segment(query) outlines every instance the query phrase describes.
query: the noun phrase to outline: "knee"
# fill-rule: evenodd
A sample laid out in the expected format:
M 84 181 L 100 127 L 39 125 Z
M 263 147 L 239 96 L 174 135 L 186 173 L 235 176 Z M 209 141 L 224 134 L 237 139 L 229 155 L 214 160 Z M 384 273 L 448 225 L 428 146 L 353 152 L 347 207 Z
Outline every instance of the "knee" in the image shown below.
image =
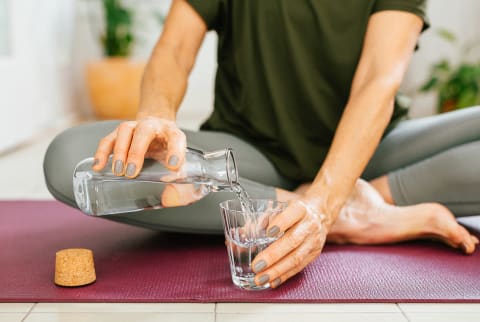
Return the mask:
M 56 199 L 73 206 L 76 206 L 74 198 L 72 181 L 74 168 L 80 161 L 93 155 L 100 139 L 115 129 L 119 123 L 118 121 L 105 121 L 103 122 L 97 122 L 78 126 L 68 129 L 56 136 L 47 149 L 44 157 L 44 161 L 43 165 L 46 184 L 49 190 Z
M 75 149 L 75 136 L 71 129 L 69 129 L 57 135 L 49 145 L 45 153 L 43 164 L 44 176 L 46 185 L 51 194 L 58 200 L 74 206 L 76 205 L 74 201 L 72 182 L 72 177 L 74 166 L 78 160 L 74 160 L 72 150 Z

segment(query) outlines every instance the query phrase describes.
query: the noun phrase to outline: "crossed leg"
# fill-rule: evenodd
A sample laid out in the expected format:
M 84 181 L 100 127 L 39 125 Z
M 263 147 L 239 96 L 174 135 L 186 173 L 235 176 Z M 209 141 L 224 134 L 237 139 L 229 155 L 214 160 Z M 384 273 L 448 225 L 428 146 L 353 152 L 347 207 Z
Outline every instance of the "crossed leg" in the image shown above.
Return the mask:
M 466 253 L 472 253 L 479 240 L 456 222 L 455 216 L 480 215 L 480 168 L 477 164 L 480 157 L 480 107 L 476 107 L 431 117 L 403 122 L 385 137 L 365 171 L 364 176 L 371 184 L 359 179 L 348 202 L 341 212 L 329 235 L 329 241 L 339 243 L 379 244 L 421 238 L 432 238 L 440 240 L 453 247 L 462 249 Z M 308 183 L 297 188 L 296 193 L 301 194 L 309 187 Z M 287 197 L 283 192 L 279 192 L 279 197 Z
M 356 184 L 349 198 L 338 216 L 327 237 L 327 242 L 342 244 L 348 243 L 361 244 L 384 244 L 416 239 L 421 239 L 425 238 L 439 240 L 454 248 L 458 248 L 468 254 L 473 253 L 479 241 L 455 220 L 454 216 L 447 208 L 437 203 L 423 203 L 415 205 L 400 207 L 387 203 L 375 188 L 364 180 L 359 179 Z M 309 184 L 305 184 L 299 187 L 296 192 L 281 191 L 277 190 L 277 199 L 290 200 L 297 198 L 307 189 Z

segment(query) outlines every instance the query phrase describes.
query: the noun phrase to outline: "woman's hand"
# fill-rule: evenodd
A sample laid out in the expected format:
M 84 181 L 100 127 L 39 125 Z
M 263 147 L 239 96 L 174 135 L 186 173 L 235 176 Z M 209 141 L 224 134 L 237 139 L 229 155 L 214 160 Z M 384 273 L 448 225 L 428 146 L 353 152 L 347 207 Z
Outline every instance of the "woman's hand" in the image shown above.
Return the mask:
M 258 286 L 269 282 L 271 287 L 275 288 L 302 270 L 308 264 L 314 260 L 321 252 L 325 243 L 327 234 L 327 230 L 320 200 L 304 199 L 300 199 L 291 202 L 287 209 L 275 218 L 267 229 L 268 236 L 275 236 L 284 232 L 283 236 L 273 243 L 258 255 L 256 257 L 252 263 L 252 269 L 256 273 L 255 282 Z
M 95 161 L 92 170 L 99 171 L 104 168 L 108 160 L 109 155 L 113 152 L 112 172 L 118 176 L 136 177 L 142 168 L 145 158 L 151 158 L 161 162 L 168 168 L 173 171 L 178 170 L 184 162 L 186 146 L 186 138 L 184 133 L 178 128 L 174 122 L 163 118 L 149 116 L 135 121 L 129 121 L 123 122 L 112 132 L 100 140 L 95 156 Z

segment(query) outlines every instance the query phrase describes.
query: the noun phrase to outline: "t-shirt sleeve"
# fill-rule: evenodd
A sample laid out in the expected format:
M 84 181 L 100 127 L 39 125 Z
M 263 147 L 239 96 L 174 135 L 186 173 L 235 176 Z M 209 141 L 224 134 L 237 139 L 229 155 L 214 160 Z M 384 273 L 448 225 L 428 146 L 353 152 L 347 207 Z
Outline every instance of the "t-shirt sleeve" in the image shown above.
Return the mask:
M 207 26 L 208 30 L 218 30 L 220 26 L 222 19 L 222 15 L 224 4 L 224 0 L 187 0 L 188 2 L 201 17 L 205 22 Z
M 423 26 L 422 31 L 428 29 L 430 25 L 428 18 L 426 14 L 426 6 L 427 0 L 376 0 L 373 9 L 372 14 L 380 11 L 391 10 L 396 10 L 409 12 L 414 14 L 420 17 L 423 21 Z

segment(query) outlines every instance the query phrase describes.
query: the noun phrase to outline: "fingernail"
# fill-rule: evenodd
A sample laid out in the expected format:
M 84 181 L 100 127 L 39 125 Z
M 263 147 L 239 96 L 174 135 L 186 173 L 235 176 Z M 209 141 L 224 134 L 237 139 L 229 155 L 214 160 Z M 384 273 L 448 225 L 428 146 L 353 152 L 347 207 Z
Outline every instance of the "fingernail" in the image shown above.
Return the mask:
M 269 281 L 270 277 L 266 274 L 265 274 L 261 276 L 260 276 L 258 280 L 258 284 L 261 285 L 265 284 Z
M 279 232 L 280 230 L 278 226 L 274 226 L 272 227 L 268 230 L 267 235 L 268 237 L 272 237 L 276 236 Z
M 258 272 L 264 269 L 267 265 L 265 261 L 263 260 L 261 260 L 259 261 L 255 264 L 253 268 L 254 272 Z
M 129 163 L 127 166 L 126 171 L 126 176 L 131 177 L 133 177 L 135 173 L 136 167 L 137 166 L 133 163 Z
M 460 245 L 462 250 L 466 253 L 467 253 L 467 245 L 464 243 L 463 243 Z
M 114 173 L 118 175 L 120 175 L 123 171 L 123 162 L 122 160 L 118 160 L 116 161 L 115 162 L 114 169 Z
M 177 165 L 179 160 L 179 159 L 176 155 L 172 155 L 172 157 L 171 155 L 168 161 L 168 165 L 173 167 Z
M 272 286 L 270 287 L 275 288 L 280 285 L 281 281 L 280 278 L 277 278 L 269 284 Z
M 92 164 L 92 167 L 94 167 L 99 164 L 99 160 L 96 158 L 95 158 Z

